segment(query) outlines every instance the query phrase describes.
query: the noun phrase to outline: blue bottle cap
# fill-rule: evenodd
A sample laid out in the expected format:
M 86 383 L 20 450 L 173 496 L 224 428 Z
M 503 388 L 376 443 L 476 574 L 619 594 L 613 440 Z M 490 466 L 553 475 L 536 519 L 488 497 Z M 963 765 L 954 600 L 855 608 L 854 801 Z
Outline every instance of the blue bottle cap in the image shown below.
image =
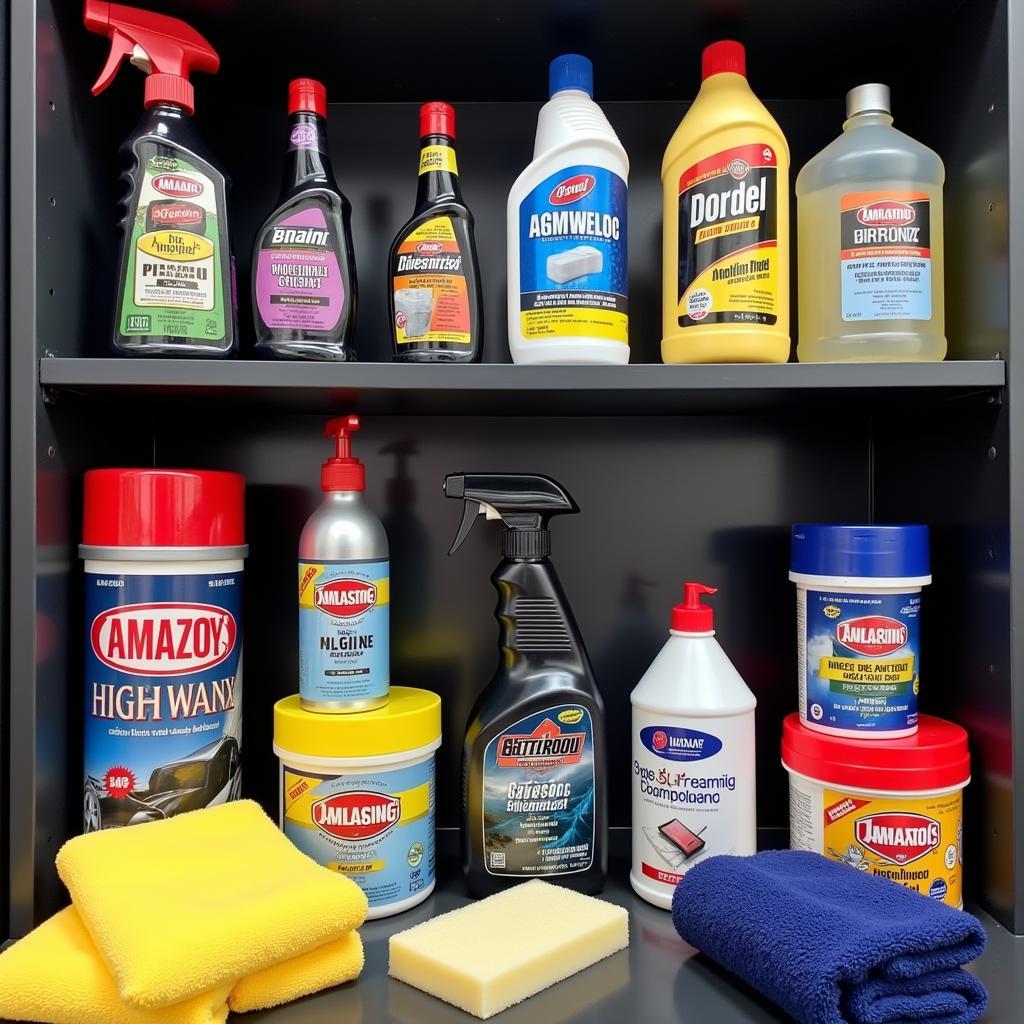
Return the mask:
M 589 59 L 579 54 L 565 54 L 553 59 L 549 66 L 549 96 L 554 96 L 557 92 L 567 90 L 581 90 L 593 98 L 593 65 Z
M 797 524 L 792 527 L 791 559 L 790 571 L 802 575 L 866 578 L 921 578 L 930 576 L 928 527 L 923 525 L 861 525 Z

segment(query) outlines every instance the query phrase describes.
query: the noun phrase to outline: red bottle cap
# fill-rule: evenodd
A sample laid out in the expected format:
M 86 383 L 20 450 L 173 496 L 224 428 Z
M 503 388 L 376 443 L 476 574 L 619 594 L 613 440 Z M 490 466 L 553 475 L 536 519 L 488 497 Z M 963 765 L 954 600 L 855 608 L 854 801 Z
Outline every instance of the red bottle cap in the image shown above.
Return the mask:
M 321 478 L 321 487 L 323 491 L 362 491 L 365 487 L 365 470 L 363 464 L 351 454 L 351 434 L 360 428 L 359 416 L 351 415 L 333 419 L 327 423 L 324 433 L 326 437 L 336 438 L 336 455 L 326 460 L 322 465 Z
M 288 97 L 288 113 L 307 112 L 314 113 L 326 119 L 327 114 L 327 108 L 326 87 L 320 82 L 311 78 L 304 77 L 291 80 L 289 84 Z
M 673 606 L 671 620 L 672 631 L 698 633 L 709 632 L 714 629 L 714 609 L 702 603 L 701 595 L 716 593 L 717 588 L 694 582 L 685 582 L 684 587 L 684 603 Z
M 244 478 L 238 473 L 216 471 L 137 469 L 96 469 L 86 472 L 84 479 L 83 543 L 88 546 L 109 547 L 233 547 L 244 544 Z
M 181 107 L 191 116 L 194 112 L 194 89 L 190 81 L 178 75 L 154 73 L 146 78 L 144 88 L 144 107 L 148 109 L 161 103 L 170 103 Z
M 959 725 L 931 716 L 920 714 L 917 732 L 910 736 L 887 740 L 838 737 L 803 728 L 798 713 L 791 713 L 783 720 L 782 761 L 787 768 L 818 782 L 852 791 L 867 790 L 910 792 L 952 788 L 966 784 L 971 779 L 967 732 Z
M 420 111 L 420 134 L 421 138 L 431 135 L 443 135 L 455 139 L 455 112 L 453 106 L 445 102 L 433 101 L 422 104 Z
M 742 43 L 732 40 L 722 40 L 709 45 L 702 51 L 702 81 L 713 75 L 721 73 L 733 73 L 746 76 L 745 49 Z

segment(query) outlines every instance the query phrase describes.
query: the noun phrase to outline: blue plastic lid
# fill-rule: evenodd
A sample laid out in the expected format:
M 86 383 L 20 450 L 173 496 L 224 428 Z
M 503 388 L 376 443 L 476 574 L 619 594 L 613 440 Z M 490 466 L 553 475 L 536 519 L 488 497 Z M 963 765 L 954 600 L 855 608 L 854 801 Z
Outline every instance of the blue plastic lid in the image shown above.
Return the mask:
M 859 525 L 795 524 L 792 529 L 791 572 L 806 575 L 849 577 L 896 578 L 915 578 L 930 576 L 929 541 L 928 527 L 923 525 Z
M 577 54 L 564 54 L 552 60 L 549 67 L 549 97 L 563 90 L 581 90 L 593 98 L 593 64 L 587 57 Z

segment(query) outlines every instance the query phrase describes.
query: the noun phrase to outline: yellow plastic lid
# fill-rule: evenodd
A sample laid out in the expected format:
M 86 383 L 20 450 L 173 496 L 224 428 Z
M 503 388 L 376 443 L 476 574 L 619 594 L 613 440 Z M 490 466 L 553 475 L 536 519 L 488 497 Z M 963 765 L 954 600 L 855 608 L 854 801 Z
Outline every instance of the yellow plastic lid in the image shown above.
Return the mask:
M 441 735 L 441 699 L 436 693 L 416 688 L 392 686 L 388 705 L 374 710 L 349 714 L 317 713 L 302 709 L 298 693 L 274 703 L 274 744 L 295 754 L 331 758 L 374 757 L 417 749 L 437 741 Z

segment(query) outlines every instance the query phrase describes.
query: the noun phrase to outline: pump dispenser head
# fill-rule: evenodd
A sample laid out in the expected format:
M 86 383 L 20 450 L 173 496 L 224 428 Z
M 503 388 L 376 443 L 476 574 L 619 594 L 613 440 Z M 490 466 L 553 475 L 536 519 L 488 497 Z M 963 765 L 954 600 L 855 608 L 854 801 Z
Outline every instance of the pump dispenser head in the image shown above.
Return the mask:
M 717 588 L 694 582 L 684 582 L 684 603 L 673 606 L 671 620 L 671 629 L 676 632 L 701 633 L 714 631 L 714 609 L 701 601 L 703 595 L 717 593 Z
M 565 54 L 553 59 L 549 66 L 549 96 L 553 96 L 560 91 L 577 90 L 585 92 L 588 96 L 593 97 L 593 64 L 587 57 L 577 54 Z
M 362 491 L 365 487 L 365 470 L 363 464 L 356 458 L 351 455 L 351 434 L 360 428 L 359 416 L 350 415 L 330 420 L 325 427 L 324 436 L 336 438 L 336 454 L 323 463 L 321 473 L 321 489 L 326 492 L 339 491 Z
M 218 72 L 220 61 L 218 54 L 203 36 L 180 19 L 102 0 L 84 0 L 83 22 L 90 31 L 109 37 L 111 46 L 106 63 L 92 89 L 94 95 L 106 89 L 114 79 L 124 58 L 147 74 L 143 103 L 147 109 L 160 103 L 169 103 L 182 108 L 190 115 L 194 112 L 194 90 L 189 78 L 191 71 Z
M 504 557 L 523 560 L 545 558 L 550 552 L 549 520 L 554 515 L 579 512 L 578 507 L 566 490 L 556 480 L 537 474 L 486 474 L 471 473 L 446 475 L 443 487 L 446 497 L 464 500 L 463 520 L 449 553 L 453 554 L 464 542 L 479 514 L 499 520 L 505 525 L 502 549 Z

